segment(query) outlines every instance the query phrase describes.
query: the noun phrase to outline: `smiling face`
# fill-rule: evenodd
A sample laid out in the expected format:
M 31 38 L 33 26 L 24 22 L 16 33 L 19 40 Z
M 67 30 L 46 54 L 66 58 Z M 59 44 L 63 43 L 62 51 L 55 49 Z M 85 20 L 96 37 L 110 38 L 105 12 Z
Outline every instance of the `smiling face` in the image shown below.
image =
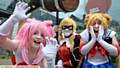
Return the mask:
M 59 39 L 61 39 L 69 37 L 76 32 L 76 30 L 77 26 L 75 21 L 71 18 L 66 18 L 62 20 L 59 25 L 59 30 L 60 28 L 59 35 Z
M 42 31 L 36 30 L 32 36 L 32 40 L 31 40 L 33 43 L 34 48 L 35 47 L 39 47 L 42 42 L 43 44 L 44 38 L 44 37 L 42 33 L 40 32 Z
M 67 37 L 71 35 L 73 31 L 73 26 L 71 25 L 66 25 L 62 26 L 62 33 L 63 33 L 65 37 Z

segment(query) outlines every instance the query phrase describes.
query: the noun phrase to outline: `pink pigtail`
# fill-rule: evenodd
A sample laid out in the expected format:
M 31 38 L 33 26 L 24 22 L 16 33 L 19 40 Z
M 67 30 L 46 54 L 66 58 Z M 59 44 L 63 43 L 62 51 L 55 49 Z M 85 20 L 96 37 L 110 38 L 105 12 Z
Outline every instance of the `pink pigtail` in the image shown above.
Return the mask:
M 39 25 L 38 25 L 40 21 L 34 20 L 36 19 L 32 19 L 30 20 L 25 22 L 25 23 L 20 29 L 16 37 L 16 39 L 20 40 L 21 43 L 20 43 L 24 48 L 24 46 L 28 46 L 28 44 L 27 44 L 31 39 L 32 36 L 37 29 L 38 29 Z
M 46 34 L 46 36 L 53 37 L 54 37 L 54 30 L 52 26 L 53 24 L 53 22 L 49 20 L 42 22 L 42 25 L 44 25 L 44 31 Z
M 21 53 L 24 61 L 28 64 L 29 64 L 29 60 L 27 56 L 29 44 L 27 43 L 31 40 L 32 36 L 36 30 L 38 30 L 42 32 L 43 34 L 44 35 L 43 31 L 42 31 L 42 27 L 41 29 L 39 23 L 40 23 L 42 22 L 35 19 L 29 19 L 27 20 L 26 20 L 25 24 L 21 27 L 16 37 L 16 39 L 20 41 L 20 48 L 22 48 Z M 45 42 L 45 41 L 44 40 L 44 42 Z M 45 44 L 44 43 L 44 45 L 45 45 Z M 40 50 L 41 50 L 41 49 L 40 48 Z

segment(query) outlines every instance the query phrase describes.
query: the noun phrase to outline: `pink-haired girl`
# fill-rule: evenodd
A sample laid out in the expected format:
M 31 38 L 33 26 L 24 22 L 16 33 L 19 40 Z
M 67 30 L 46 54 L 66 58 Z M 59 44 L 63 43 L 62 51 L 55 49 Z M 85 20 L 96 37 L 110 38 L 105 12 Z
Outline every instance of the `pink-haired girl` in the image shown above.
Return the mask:
M 23 2 L 18 2 L 16 5 L 15 9 L 13 13 L 10 17 L 10 18 L 6 19 L 8 20 L 4 22 L 0 27 L 0 43 L 1 48 L 7 49 L 9 50 L 13 50 L 15 52 L 15 56 L 16 58 L 15 63 L 18 65 L 31 65 L 35 64 L 36 65 L 41 64 L 42 66 L 42 68 L 54 68 L 54 62 L 57 50 L 57 42 L 53 37 L 53 30 L 51 24 L 52 26 L 52 21 L 46 21 L 42 22 L 35 19 L 27 19 L 30 15 L 31 14 L 26 14 L 26 12 L 31 8 L 27 6 L 29 5 Z M 18 21 L 21 21 L 19 20 L 24 20 L 25 22 L 24 26 L 23 24 L 22 26 L 18 32 L 15 40 L 10 40 L 12 39 L 7 38 L 8 33 Z M 47 64 L 46 62 L 47 59 Z
M 12 50 L 15 52 L 16 61 L 16 65 L 32 65 L 36 64 L 34 65 L 42 64 L 42 68 L 46 68 L 47 67 L 46 62 L 46 61 L 43 54 L 42 49 L 41 49 L 44 44 L 45 46 L 45 35 L 46 35 L 43 29 L 44 29 L 45 25 L 42 25 L 42 23 L 40 21 L 33 19 L 26 20 L 25 19 L 27 19 L 30 15 L 31 14 L 26 14 L 26 13 L 30 8 L 27 3 L 22 2 L 18 2 L 16 5 L 15 9 L 13 13 L 0 27 L 0 42 L 1 46 L 0 47 L 5 49 Z M 12 40 L 7 37 L 7 36 L 9 32 L 18 21 L 21 21 L 19 20 L 24 20 L 26 21 L 24 22 L 26 23 L 22 26 L 17 34 L 16 39 Z M 40 27 L 41 26 L 43 27 Z
M 1 33 L 0 40 L 1 47 L 9 50 L 13 50 L 15 52 L 16 62 L 17 65 L 24 65 L 31 64 L 29 65 L 34 64 L 36 64 L 34 65 L 39 64 L 42 62 L 43 66 L 43 68 L 46 68 L 46 62 L 41 48 L 42 48 L 44 44 L 45 46 L 45 35 L 46 35 L 42 27 L 38 27 L 41 25 L 41 22 L 34 19 L 30 19 L 32 20 L 25 22 L 25 24 L 20 28 L 19 32 L 18 32 L 15 40 L 11 40 L 5 36 L 1 36 L 3 35 Z

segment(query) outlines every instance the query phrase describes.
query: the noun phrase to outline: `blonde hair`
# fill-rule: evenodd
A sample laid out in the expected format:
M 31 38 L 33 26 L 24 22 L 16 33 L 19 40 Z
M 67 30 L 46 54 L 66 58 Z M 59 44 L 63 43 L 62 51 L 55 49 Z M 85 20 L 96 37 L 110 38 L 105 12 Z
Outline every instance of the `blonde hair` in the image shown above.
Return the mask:
M 61 28 L 66 25 L 73 25 L 73 32 L 76 32 L 76 27 L 77 29 L 76 22 L 71 18 L 66 18 L 64 19 L 60 22 L 59 28 L 60 27 Z
M 72 29 L 73 33 L 76 32 L 77 26 L 75 21 L 71 18 L 65 18 L 60 22 L 59 27 L 59 28 L 63 28 L 61 27 L 71 25 L 73 26 L 73 31 Z M 69 39 L 70 43 L 70 49 L 72 52 L 74 44 L 74 40 L 75 36 L 73 34 L 72 37 L 71 35 Z M 58 36 L 59 40 L 64 39 L 64 35 L 63 34 L 59 34 L 59 38 Z
M 97 20 L 99 20 L 101 22 L 101 26 L 102 24 L 105 29 L 108 29 L 110 25 L 112 20 L 111 16 L 107 15 L 109 14 L 103 13 L 90 13 L 92 14 L 88 14 L 85 18 L 84 22 L 86 26 L 86 28 L 87 28 Z

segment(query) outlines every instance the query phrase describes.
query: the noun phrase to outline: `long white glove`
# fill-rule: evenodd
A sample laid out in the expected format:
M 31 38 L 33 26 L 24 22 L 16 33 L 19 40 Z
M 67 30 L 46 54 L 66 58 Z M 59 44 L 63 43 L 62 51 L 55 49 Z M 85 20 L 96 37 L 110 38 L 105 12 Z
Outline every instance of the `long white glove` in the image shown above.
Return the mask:
M 118 55 L 117 48 L 113 45 L 108 43 L 102 39 L 104 32 L 104 30 L 102 26 L 99 27 L 99 32 L 97 40 L 101 45 L 104 49 L 108 51 L 110 55 L 117 56 Z
M 44 46 L 42 50 L 44 54 L 47 61 L 47 64 L 48 68 L 55 68 L 55 59 L 57 51 L 57 47 L 58 43 L 57 45 L 57 40 L 53 38 L 46 37 L 46 44 L 45 48 Z
M 99 28 L 97 40 L 98 42 L 101 38 L 102 40 L 102 38 L 104 34 L 104 29 L 102 25 L 100 25 Z
M 89 31 L 91 35 L 91 40 L 86 44 L 82 47 L 81 52 L 83 55 L 87 55 L 90 50 L 92 49 L 96 41 L 96 35 L 95 34 L 92 26 L 90 26 L 89 29 Z
M 32 14 L 30 13 L 26 15 L 26 12 L 31 8 L 27 6 L 29 5 L 28 4 L 23 2 L 18 2 L 16 5 L 12 15 L 0 26 L 0 35 L 5 36 L 7 36 L 8 32 L 13 28 L 14 24 L 21 20 L 25 20 L 27 18 Z
M 89 29 L 89 31 L 91 35 L 91 39 L 96 41 L 96 37 L 93 26 L 90 26 Z

